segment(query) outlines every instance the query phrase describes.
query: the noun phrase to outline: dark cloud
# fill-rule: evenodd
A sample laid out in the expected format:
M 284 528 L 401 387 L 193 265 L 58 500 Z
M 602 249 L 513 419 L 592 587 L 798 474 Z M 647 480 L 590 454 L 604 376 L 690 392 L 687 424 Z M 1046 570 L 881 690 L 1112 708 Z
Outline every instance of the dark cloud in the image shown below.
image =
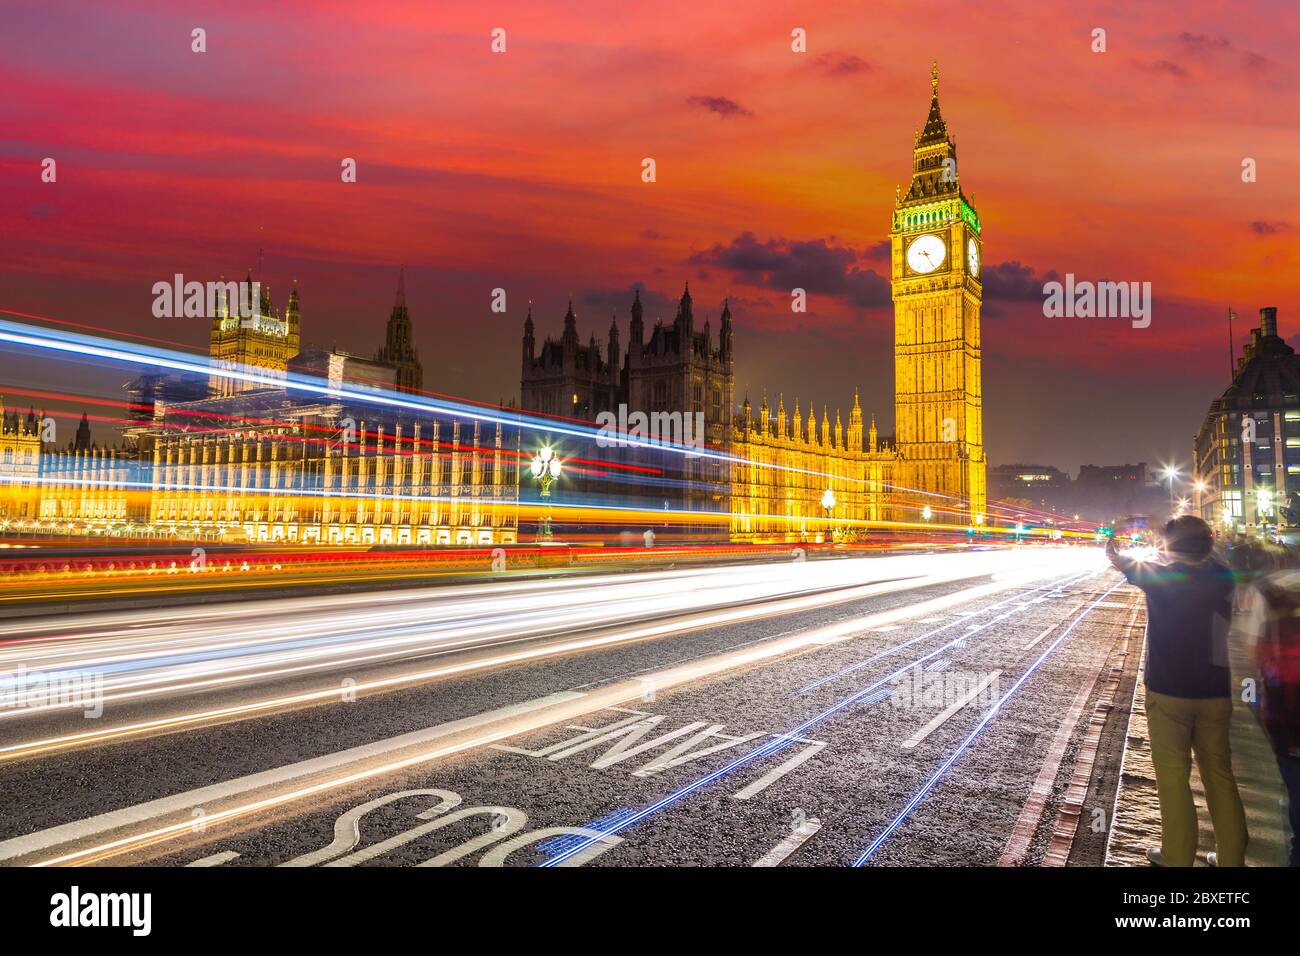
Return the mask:
M 1293 228 L 1289 222 L 1285 221 L 1251 221 L 1250 228 L 1253 233 L 1258 236 L 1271 236 Z
M 1223 56 L 1238 56 L 1243 67 L 1249 75 L 1270 72 L 1274 62 L 1263 55 L 1251 50 L 1238 50 L 1228 38 L 1220 35 L 1196 34 L 1182 31 L 1178 36 L 1179 45 L 1184 53 L 1205 63 L 1220 62 Z
M 752 112 L 735 101 L 725 97 L 711 96 L 693 96 L 688 99 L 688 104 L 712 112 L 724 118 L 748 118 L 754 116 Z
M 853 305 L 860 307 L 876 307 L 889 303 L 889 283 L 873 270 L 857 268 L 857 263 L 867 257 L 859 251 L 837 244 L 834 239 L 796 240 L 777 238 L 760 241 L 752 232 L 745 232 L 726 245 L 717 244 L 707 251 L 695 254 L 687 262 L 692 265 L 712 266 L 729 271 L 739 283 L 788 292 L 800 287 L 810 294 L 842 296 Z
M 856 55 L 832 52 L 820 54 L 812 61 L 814 66 L 830 77 L 841 77 L 855 75 L 872 71 L 872 67 L 869 62 Z
M 888 264 L 890 260 L 891 250 L 891 244 L 890 240 L 883 240 L 866 248 L 862 253 L 862 257 L 868 261 L 877 262 Z
M 1230 50 L 1232 43 L 1224 36 L 1213 36 L 1205 34 L 1195 34 L 1184 31 L 1178 37 L 1180 45 L 1187 53 L 1204 58 Z
M 1271 70 L 1274 62 L 1261 54 L 1248 50 L 1243 53 L 1243 62 L 1246 69 L 1252 73 L 1257 73 Z
M 753 233 L 747 232 L 735 238 L 728 246 L 716 245 L 706 252 L 696 254 L 689 261 L 693 264 L 717 266 L 732 271 L 740 282 L 777 289 L 802 288 L 809 292 L 837 295 L 844 293 L 846 274 L 858 257 L 854 250 L 832 245 L 825 240 L 795 241 L 779 238 L 759 242 Z
M 1032 268 L 1022 264 L 1017 259 L 1007 262 L 995 264 L 985 264 L 981 278 L 985 300 L 1016 301 L 1026 301 L 1040 299 L 1043 295 L 1043 285 L 1049 281 L 1059 281 L 1058 272 L 1050 271 L 1042 275 L 1035 274 Z
M 1173 76 L 1183 80 L 1191 76 L 1188 70 L 1176 63 L 1166 59 L 1162 59 L 1148 63 L 1137 63 L 1138 68 L 1148 72 Z
M 671 318 L 676 312 L 677 300 L 658 292 L 647 289 L 643 283 L 636 282 L 623 289 L 596 288 L 583 290 L 578 300 L 584 318 L 594 317 L 602 322 L 616 313 L 622 321 L 630 320 L 631 308 L 635 295 L 639 290 L 645 319 L 650 324 L 659 317 Z
M 853 305 L 863 308 L 875 308 L 889 305 L 892 299 L 890 282 L 872 270 L 861 270 L 855 269 L 846 276 L 846 289 L 848 301 Z

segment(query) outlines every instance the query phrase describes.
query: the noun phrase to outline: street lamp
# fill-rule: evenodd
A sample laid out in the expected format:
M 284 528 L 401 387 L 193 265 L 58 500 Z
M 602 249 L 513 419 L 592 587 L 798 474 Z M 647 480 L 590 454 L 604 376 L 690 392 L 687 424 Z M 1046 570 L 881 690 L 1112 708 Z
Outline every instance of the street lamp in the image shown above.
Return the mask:
M 1173 483 L 1175 478 L 1179 476 L 1179 473 L 1175 467 L 1171 466 L 1166 466 L 1163 473 L 1169 484 L 1169 494 L 1170 510 L 1172 513 L 1174 506 L 1174 500 Z
M 927 505 L 923 507 L 921 512 L 922 518 L 927 521 L 931 520 L 933 513 L 931 507 Z
M 981 526 L 985 523 L 986 517 L 984 513 L 980 513 L 975 516 L 975 524 Z
M 1266 524 L 1265 519 L 1271 514 L 1273 503 L 1273 499 L 1272 490 L 1265 488 L 1261 488 L 1256 491 L 1257 501 L 1257 516 L 1261 525 Z
M 821 499 L 821 505 L 824 511 L 828 530 L 833 538 L 833 531 L 831 531 L 831 523 L 832 513 L 836 503 L 835 497 L 831 488 L 827 487 Z
M 533 476 L 539 483 L 541 498 L 549 498 L 551 485 L 560 477 L 562 470 L 561 461 L 549 446 L 544 446 L 535 455 L 530 463 L 530 470 Z M 552 538 L 551 515 L 550 502 L 548 502 L 543 520 L 541 536 L 548 541 Z

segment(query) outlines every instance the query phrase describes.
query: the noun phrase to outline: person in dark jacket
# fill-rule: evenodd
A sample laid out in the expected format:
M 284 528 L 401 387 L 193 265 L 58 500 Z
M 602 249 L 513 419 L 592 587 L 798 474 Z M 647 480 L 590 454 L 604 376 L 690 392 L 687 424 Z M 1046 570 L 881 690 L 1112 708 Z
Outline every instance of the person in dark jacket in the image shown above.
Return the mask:
M 1189 514 L 1170 520 L 1164 529 L 1163 559 L 1146 561 L 1118 552 L 1113 538 L 1106 547 L 1111 563 L 1146 595 L 1147 609 L 1145 680 L 1148 729 L 1162 819 L 1162 848 L 1149 848 L 1146 855 L 1155 865 L 1193 866 L 1198 840 L 1198 823 L 1190 785 L 1191 759 L 1195 755 L 1214 829 L 1217 852 L 1209 855 L 1212 865 L 1243 866 L 1248 837 L 1243 807 L 1232 768 L 1229 735 L 1233 704 L 1226 638 L 1231 619 L 1234 582 L 1232 572 L 1212 556 L 1213 534 L 1207 523 Z

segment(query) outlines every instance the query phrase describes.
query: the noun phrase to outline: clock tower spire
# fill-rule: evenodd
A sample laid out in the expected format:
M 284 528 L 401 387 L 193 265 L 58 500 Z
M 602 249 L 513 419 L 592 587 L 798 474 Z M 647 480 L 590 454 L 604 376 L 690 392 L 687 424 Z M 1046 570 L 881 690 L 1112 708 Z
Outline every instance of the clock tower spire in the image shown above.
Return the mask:
M 986 469 L 982 433 L 981 335 L 980 331 L 982 240 L 980 220 L 973 201 L 965 196 L 960 185 L 955 141 L 950 137 L 938 103 L 939 70 L 936 62 L 931 69 L 932 97 L 925 125 L 914 139 L 912 182 L 906 190 L 897 190 L 891 230 L 891 283 L 895 312 L 895 418 L 898 496 L 905 516 L 929 503 L 972 519 L 986 507 Z M 935 502 L 932 494 L 947 495 L 947 501 Z

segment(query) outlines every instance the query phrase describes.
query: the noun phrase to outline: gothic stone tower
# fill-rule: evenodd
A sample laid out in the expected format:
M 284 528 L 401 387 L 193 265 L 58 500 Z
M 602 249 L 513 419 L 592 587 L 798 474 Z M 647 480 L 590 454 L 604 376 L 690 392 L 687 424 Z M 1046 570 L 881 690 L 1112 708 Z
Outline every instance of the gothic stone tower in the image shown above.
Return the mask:
M 385 345 L 376 353 L 376 360 L 394 367 L 397 372 L 397 390 L 405 392 L 419 392 L 422 387 L 422 370 L 417 351 L 413 344 L 412 329 L 406 302 L 404 279 L 404 268 L 399 273 L 396 300 L 387 324 Z
M 972 196 L 969 200 L 960 189 L 955 144 L 940 113 L 937 63 L 932 70 L 932 98 L 925 127 L 915 138 L 912 179 L 907 192 L 897 191 L 891 231 L 892 295 L 895 308 L 895 363 L 896 477 L 904 515 L 929 503 L 940 516 L 959 523 L 963 517 L 943 513 L 954 510 L 970 518 L 984 512 L 986 500 L 986 466 L 982 433 L 981 335 L 980 330 L 982 242 L 980 221 Z M 950 501 L 917 496 L 908 489 L 952 496 Z
M 261 286 L 257 303 L 251 301 L 253 288 L 250 270 L 243 289 L 243 311 L 248 317 L 242 318 L 238 307 L 232 308 L 223 291 L 219 297 L 217 314 L 213 317 L 210 333 L 210 360 L 215 368 L 268 374 L 283 378 L 290 360 L 300 353 L 300 308 L 297 287 L 293 288 L 283 318 L 273 306 L 268 286 Z M 214 374 L 210 378 L 210 392 L 215 397 L 225 397 L 236 393 L 266 386 Z

